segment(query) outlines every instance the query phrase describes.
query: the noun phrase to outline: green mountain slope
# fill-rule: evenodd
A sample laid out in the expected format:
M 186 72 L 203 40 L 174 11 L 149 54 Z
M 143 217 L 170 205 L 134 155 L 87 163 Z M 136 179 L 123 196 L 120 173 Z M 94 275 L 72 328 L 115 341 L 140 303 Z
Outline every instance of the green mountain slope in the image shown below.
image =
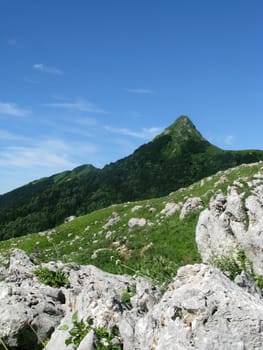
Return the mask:
M 50 228 L 63 222 L 65 218 L 71 215 L 81 215 L 107 206 L 111 204 L 162 196 L 194 182 L 206 176 L 213 174 L 219 170 L 226 169 L 244 163 L 256 162 L 263 159 L 263 151 L 224 151 L 209 143 L 196 129 L 188 117 L 182 116 L 152 141 L 138 148 L 133 154 L 114 163 L 107 165 L 102 170 L 89 166 L 82 166 L 70 172 L 65 172 L 30 184 L 13 191 L 0 197 L 0 239 L 4 239 Z
M 253 186 L 249 190 L 245 184 L 252 180 L 257 172 L 263 174 L 263 162 L 250 165 L 245 165 L 219 172 L 214 175 L 197 182 L 186 188 L 180 189 L 166 196 L 158 198 L 153 198 L 141 201 L 118 204 L 81 216 L 72 221 L 43 232 L 34 233 L 0 242 L 0 267 L 7 261 L 10 249 L 17 248 L 24 249 L 36 262 L 47 262 L 51 260 L 60 260 L 67 262 L 82 264 L 92 264 L 110 272 L 117 273 L 142 274 L 153 279 L 161 284 L 167 282 L 180 266 L 201 261 L 195 241 L 195 229 L 200 212 L 206 208 L 211 198 L 220 192 L 226 194 L 229 186 L 238 181 L 245 182 L 240 185 L 243 190 L 253 194 Z M 180 216 L 182 209 L 189 198 L 198 197 L 201 205 L 190 211 L 184 218 Z M 256 177 L 257 181 L 263 182 L 262 178 Z

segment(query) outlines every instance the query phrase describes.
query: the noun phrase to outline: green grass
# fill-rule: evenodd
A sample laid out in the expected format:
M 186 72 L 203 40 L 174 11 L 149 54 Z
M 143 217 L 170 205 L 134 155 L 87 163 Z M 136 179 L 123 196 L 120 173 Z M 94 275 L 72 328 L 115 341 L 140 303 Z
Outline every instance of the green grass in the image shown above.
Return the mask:
M 202 209 L 194 210 L 183 220 L 179 220 L 179 212 L 169 217 L 159 214 L 168 202 L 181 203 L 185 202 L 186 198 L 198 196 L 202 199 L 204 209 L 208 205 L 210 198 L 220 191 L 226 193 L 228 187 L 239 177 L 249 179 L 262 168 L 262 162 L 255 165 L 242 166 L 218 173 L 194 184 L 187 188 L 181 189 L 168 196 L 130 203 L 114 205 L 77 218 L 73 221 L 59 226 L 43 233 L 36 233 L 0 242 L 0 255 L 8 257 L 12 248 L 19 248 L 24 250 L 36 261 L 40 263 L 52 260 L 60 260 L 64 262 L 73 262 L 79 264 L 92 264 L 112 273 L 124 273 L 133 274 L 137 271 L 146 276 L 152 277 L 160 284 L 167 283 L 176 273 L 178 267 L 188 264 L 197 263 L 201 261 L 195 242 L 195 229 L 199 214 Z M 142 227 L 129 228 L 128 223 L 131 217 L 144 218 L 150 223 Z M 121 219 L 108 229 L 102 228 L 108 221 L 116 215 Z M 132 208 L 138 205 L 143 207 L 132 213 Z M 244 191 L 246 197 L 251 189 L 245 186 Z M 222 176 L 226 177 L 226 182 L 220 183 Z M 155 211 L 149 211 L 152 207 Z M 96 251 L 96 257 L 92 259 Z

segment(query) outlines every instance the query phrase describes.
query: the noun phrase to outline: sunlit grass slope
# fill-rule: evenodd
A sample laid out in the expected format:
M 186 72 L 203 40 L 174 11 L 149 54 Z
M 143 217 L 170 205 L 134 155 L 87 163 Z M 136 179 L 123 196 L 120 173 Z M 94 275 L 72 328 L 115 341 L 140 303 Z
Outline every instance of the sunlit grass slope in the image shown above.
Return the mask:
M 263 162 L 250 165 L 244 165 L 221 172 L 197 182 L 189 187 L 181 189 L 164 197 L 129 203 L 114 205 L 107 208 L 98 210 L 84 216 L 78 217 L 51 230 L 27 235 L 0 242 L 0 252 L 3 264 L 9 255 L 10 249 L 15 248 L 20 248 L 26 251 L 36 262 L 44 262 L 52 260 L 60 260 L 64 262 L 83 264 L 93 264 L 107 271 L 117 273 L 140 273 L 150 277 L 161 283 L 165 282 L 175 274 L 178 267 L 190 263 L 201 262 L 195 242 L 195 229 L 199 214 L 208 204 L 211 197 L 220 191 L 226 192 L 228 187 L 238 178 L 243 179 L 244 183 L 260 170 Z M 181 208 L 189 197 L 200 197 L 202 201 L 202 207 L 192 210 L 184 219 L 180 219 L 181 209 L 169 216 L 163 211 L 168 203 L 177 203 Z

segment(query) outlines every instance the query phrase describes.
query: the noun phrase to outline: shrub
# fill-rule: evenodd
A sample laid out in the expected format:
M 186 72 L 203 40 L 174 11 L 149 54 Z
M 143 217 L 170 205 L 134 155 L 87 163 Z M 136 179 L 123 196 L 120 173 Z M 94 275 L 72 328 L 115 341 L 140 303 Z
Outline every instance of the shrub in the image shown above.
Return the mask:
M 88 317 L 86 321 L 82 320 L 78 321 L 78 315 L 77 311 L 73 314 L 72 319 L 73 327 L 69 331 L 69 337 L 65 340 L 65 344 L 68 345 L 72 344 L 74 350 L 78 349 L 81 342 L 90 331 L 93 330 L 96 336 L 96 338 L 93 344 L 96 350 L 122 350 L 123 346 L 120 340 L 119 333 L 117 327 L 113 327 L 110 332 L 105 327 L 98 328 L 94 327 L 92 318 Z M 59 330 L 68 330 L 68 325 L 64 325 L 59 328 Z M 118 342 L 113 342 L 114 338 Z
M 63 269 L 59 268 L 55 271 L 50 270 L 44 267 L 40 267 L 35 270 L 34 271 L 35 274 L 39 279 L 42 283 L 56 288 L 69 285 L 69 281 L 68 278 L 62 270 Z

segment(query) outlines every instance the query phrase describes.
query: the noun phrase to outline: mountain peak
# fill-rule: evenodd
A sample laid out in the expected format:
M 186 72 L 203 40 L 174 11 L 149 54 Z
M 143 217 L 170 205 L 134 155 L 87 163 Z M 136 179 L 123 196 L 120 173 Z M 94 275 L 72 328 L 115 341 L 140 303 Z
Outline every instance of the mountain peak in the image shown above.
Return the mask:
M 175 129 L 179 130 L 190 129 L 194 129 L 196 132 L 196 128 L 188 116 L 183 115 L 179 117 L 175 120 L 176 121 L 164 130 L 171 131 L 172 131 Z
M 192 122 L 188 116 L 182 115 L 176 119 L 174 123 L 167 127 L 161 135 L 168 135 L 172 136 L 173 139 L 177 139 L 177 141 L 182 140 L 186 140 L 190 138 L 196 138 L 204 140 L 203 136 L 200 133 Z

